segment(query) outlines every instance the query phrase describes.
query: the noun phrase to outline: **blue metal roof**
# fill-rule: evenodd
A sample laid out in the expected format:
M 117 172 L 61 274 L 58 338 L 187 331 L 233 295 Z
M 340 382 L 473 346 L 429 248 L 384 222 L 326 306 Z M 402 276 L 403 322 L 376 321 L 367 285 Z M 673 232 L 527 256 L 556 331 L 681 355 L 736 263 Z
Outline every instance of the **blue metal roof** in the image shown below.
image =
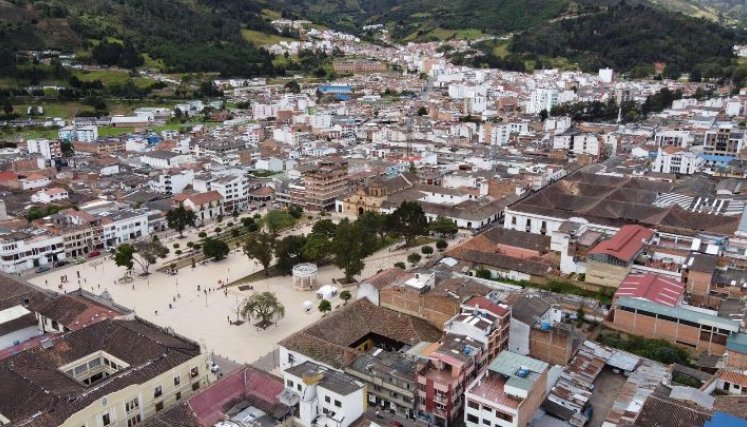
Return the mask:
M 726 163 L 730 162 L 736 158 L 733 156 L 728 156 L 714 155 L 710 154 L 708 155 L 703 155 L 703 157 L 704 161 L 709 162 L 713 162 Z
M 747 427 L 747 420 L 737 417 L 733 415 L 722 412 L 716 412 L 711 420 L 707 421 L 704 425 L 704 427 Z
M 747 334 L 743 333 L 738 333 L 730 335 L 727 339 L 726 349 L 736 351 L 742 353 L 747 354 Z

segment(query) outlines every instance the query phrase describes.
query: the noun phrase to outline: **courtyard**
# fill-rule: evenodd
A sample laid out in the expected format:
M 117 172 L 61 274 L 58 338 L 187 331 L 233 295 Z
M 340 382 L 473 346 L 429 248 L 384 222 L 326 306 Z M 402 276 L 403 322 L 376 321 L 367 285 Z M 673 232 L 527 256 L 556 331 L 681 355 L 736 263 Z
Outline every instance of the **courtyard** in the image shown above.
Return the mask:
M 116 303 L 133 309 L 138 316 L 160 326 L 171 328 L 177 333 L 199 342 L 208 353 L 216 354 L 240 363 L 252 363 L 275 350 L 278 341 L 318 320 L 323 315 L 316 308 L 319 302 L 314 291 L 294 291 L 292 276 L 271 277 L 238 287 L 220 288 L 223 283 L 230 283 L 261 270 L 261 266 L 246 257 L 240 249 L 234 249 L 225 260 L 183 268 L 175 276 L 156 271 L 162 263 L 152 267 L 150 275 L 142 277 L 136 267 L 132 282 L 119 283 L 125 269 L 115 265 L 111 257 L 103 257 L 78 265 L 72 265 L 29 278 L 30 282 L 45 288 L 62 292 L 72 291 L 80 287 L 97 295 L 107 291 Z M 254 326 L 255 320 L 238 325 L 233 324 L 238 318 L 238 308 L 243 300 L 254 292 L 272 291 L 285 308 L 285 317 L 263 331 Z M 391 251 L 385 248 L 366 258 L 366 267 L 358 279 L 368 277 L 380 270 L 392 267 L 397 262 L 406 262 L 407 254 L 420 248 Z M 319 267 L 318 286 L 330 284 L 344 276 L 340 269 L 333 265 Z M 338 309 L 345 303 L 336 296 L 331 301 L 333 309 Z M 311 301 L 314 308 L 307 312 L 304 308 L 305 301 Z M 347 287 L 355 299 L 356 287 Z M 67 283 L 61 284 L 61 276 L 67 276 Z M 295 233 L 307 231 L 296 229 Z

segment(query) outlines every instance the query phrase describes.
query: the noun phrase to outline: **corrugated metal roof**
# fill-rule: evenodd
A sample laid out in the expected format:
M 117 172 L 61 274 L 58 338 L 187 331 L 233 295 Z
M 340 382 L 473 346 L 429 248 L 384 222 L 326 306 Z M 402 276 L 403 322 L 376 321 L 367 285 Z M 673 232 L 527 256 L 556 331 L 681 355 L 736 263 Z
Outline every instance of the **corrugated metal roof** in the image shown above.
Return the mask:
M 679 307 L 670 307 L 643 299 L 630 297 L 620 297 L 617 301 L 617 306 L 622 306 L 638 310 L 643 310 L 657 314 L 705 325 L 714 326 L 735 332 L 739 331 L 739 322 L 734 321 L 709 314 Z

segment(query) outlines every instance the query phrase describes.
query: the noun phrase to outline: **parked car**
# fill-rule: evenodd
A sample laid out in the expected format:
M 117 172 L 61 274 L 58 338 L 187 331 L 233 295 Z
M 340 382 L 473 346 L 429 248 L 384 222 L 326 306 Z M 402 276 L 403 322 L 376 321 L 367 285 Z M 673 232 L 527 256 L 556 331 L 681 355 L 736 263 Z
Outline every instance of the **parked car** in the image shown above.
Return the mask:
M 74 259 L 74 264 L 77 264 L 75 265 L 81 264 L 85 262 L 85 258 L 81 256 L 78 257 Z
M 91 258 L 96 257 L 101 255 L 101 252 L 99 251 L 92 251 L 88 253 L 88 258 Z
M 66 260 L 60 260 L 55 263 L 55 267 L 60 267 L 68 265 L 70 263 Z
M 51 267 L 46 265 L 45 266 L 41 266 L 36 269 L 35 272 L 38 273 L 42 273 L 51 270 Z

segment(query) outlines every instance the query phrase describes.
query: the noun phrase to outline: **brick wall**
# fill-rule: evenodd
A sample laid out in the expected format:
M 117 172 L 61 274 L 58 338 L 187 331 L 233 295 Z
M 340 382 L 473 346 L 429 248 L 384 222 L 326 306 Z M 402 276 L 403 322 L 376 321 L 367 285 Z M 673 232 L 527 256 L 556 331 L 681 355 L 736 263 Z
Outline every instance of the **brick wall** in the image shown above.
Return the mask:
M 566 365 L 572 357 L 573 353 L 573 343 L 572 336 L 566 331 L 553 328 L 546 331 L 533 328 L 530 332 L 530 356 L 549 363 L 557 365 Z
M 424 319 L 428 321 L 436 327 L 442 330 L 445 322 L 460 312 L 459 300 L 446 296 L 424 294 L 400 288 L 388 288 L 380 291 L 379 297 L 381 306 L 397 311 Z

